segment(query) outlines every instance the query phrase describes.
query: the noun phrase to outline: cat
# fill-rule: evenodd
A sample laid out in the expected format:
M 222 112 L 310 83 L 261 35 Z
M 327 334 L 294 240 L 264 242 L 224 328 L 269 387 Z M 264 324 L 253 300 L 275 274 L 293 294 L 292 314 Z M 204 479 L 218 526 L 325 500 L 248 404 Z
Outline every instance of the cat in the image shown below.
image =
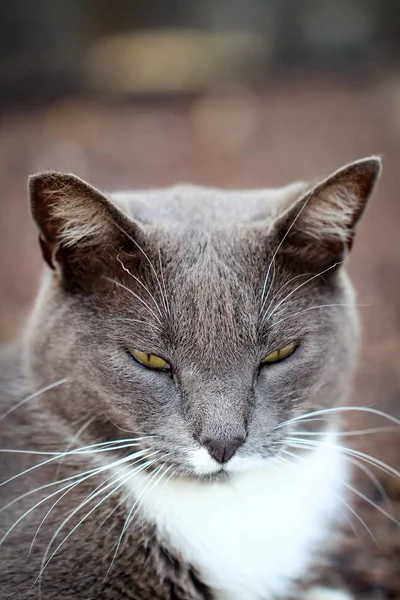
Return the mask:
M 74 175 L 51 172 L 31 176 L 29 186 L 30 204 L 46 266 L 33 310 L 19 340 L 2 351 L 1 447 L 1 598 L 60 600 L 265 600 L 283 598 L 345 598 L 347 592 L 306 587 L 309 575 L 334 543 L 335 533 L 345 517 L 349 463 L 337 443 L 341 414 L 356 361 L 360 330 L 353 288 L 346 272 L 346 261 L 352 245 L 355 229 L 381 172 L 380 158 L 370 157 L 352 163 L 313 184 L 298 182 L 276 189 L 237 191 L 188 186 L 105 195 Z

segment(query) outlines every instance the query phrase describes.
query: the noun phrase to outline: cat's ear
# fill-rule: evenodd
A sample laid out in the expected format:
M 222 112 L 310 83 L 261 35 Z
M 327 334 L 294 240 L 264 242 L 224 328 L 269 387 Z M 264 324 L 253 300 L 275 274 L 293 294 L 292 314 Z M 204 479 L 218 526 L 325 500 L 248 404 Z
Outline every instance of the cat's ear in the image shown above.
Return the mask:
M 129 232 L 136 237 L 140 234 L 140 227 L 126 216 L 99 191 L 74 175 L 58 173 L 44 173 L 29 177 L 29 190 L 32 215 L 39 231 L 39 239 L 44 259 L 52 269 L 58 271 L 66 278 L 89 272 L 105 260 L 110 251 L 117 252 L 130 240 L 125 233 Z
M 352 163 L 340 169 L 305 192 L 291 207 L 278 217 L 273 226 L 281 245 L 281 250 L 298 260 L 315 264 L 322 267 L 342 260 L 352 245 L 356 226 L 373 191 L 381 170 L 381 160 L 377 157 L 370 157 Z

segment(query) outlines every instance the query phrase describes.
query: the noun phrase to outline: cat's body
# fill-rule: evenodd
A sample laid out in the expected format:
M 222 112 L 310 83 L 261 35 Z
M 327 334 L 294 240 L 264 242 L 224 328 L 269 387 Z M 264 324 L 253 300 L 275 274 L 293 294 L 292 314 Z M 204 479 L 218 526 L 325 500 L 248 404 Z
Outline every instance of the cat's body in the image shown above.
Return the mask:
M 240 193 L 184 186 L 150 193 L 120 194 L 113 198 L 122 213 L 96 191 L 68 175 L 37 176 L 31 187 L 33 213 L 40 230 L 44 257 L 53 270 L 45 274 L 36 305 L 21 341 L 4 354 L 1 409 L 2 449 L 2 480 L 24 473 L 0 487 L 4 508 L 0 515 L 0 529 L 6 535 L 1 548 L 0 598 L 37 598 L 39 584 L 43 600 L 148 600 L 262 600 L 291 597 L 332 544 L 335 529 L 344 517 L 348 471 L 343 454 L 336 448 L 336 416 L 310 421 L 301 416 L 316 408 L 331 408 L 344 401 L 357 349 L 358 328 L 352 289 L 340 265 L 346 245 L 351 245 L 352 231 L 379 171 L 379 162 L 372 158 L 347 167 L 303 196 L 304 184 L 276 190 Z M 295 418 L 292 434 L 310 433 L 315 446 L 289 448 L 286 421 Z M 127 352 L 143 351 L 170 367 L 156 370 L 128 359 Z M 294 355 L 276 364 L 258 366 L 264 357 L 285 346 Z M 12 452 L 18 449 L 40 454 Z

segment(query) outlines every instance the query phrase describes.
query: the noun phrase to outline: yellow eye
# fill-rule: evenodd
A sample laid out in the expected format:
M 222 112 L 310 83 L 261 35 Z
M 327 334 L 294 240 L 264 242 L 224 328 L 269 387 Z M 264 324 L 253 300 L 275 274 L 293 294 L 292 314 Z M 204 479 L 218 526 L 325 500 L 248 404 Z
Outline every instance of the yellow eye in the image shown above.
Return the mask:
M 293 343 L 290 344 L 272 352 L 265 357 L 261 362 L 264 364 L 267 363 L 274 363 L 282 360 L 290 356 L 297 348 L 299 344 Z
M 150 368 L 160 370 L 165 370 L 169 368 L 169 364 L 165 360 L 158 356 L 154 354 L 147 353 L 135 350 L 130 350 L 131 355 L 139 362 L 143 365 Z

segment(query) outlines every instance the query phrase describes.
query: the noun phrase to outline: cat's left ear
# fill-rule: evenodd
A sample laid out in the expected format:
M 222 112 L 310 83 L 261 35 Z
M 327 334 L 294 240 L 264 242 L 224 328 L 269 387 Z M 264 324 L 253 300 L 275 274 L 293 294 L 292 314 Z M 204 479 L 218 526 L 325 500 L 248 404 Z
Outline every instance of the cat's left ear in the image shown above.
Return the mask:
M 281 244 L 281 251 L 291 255 L 296 259 L 323 267 L 343 259 L 345 253 L 351 249 L 357 224 L 373 191 L 381 171 L 381 161 L 379 157 L 368 157 L 345 166 L 317 184 L 304 194 L 275 221 L 274 229 Z

